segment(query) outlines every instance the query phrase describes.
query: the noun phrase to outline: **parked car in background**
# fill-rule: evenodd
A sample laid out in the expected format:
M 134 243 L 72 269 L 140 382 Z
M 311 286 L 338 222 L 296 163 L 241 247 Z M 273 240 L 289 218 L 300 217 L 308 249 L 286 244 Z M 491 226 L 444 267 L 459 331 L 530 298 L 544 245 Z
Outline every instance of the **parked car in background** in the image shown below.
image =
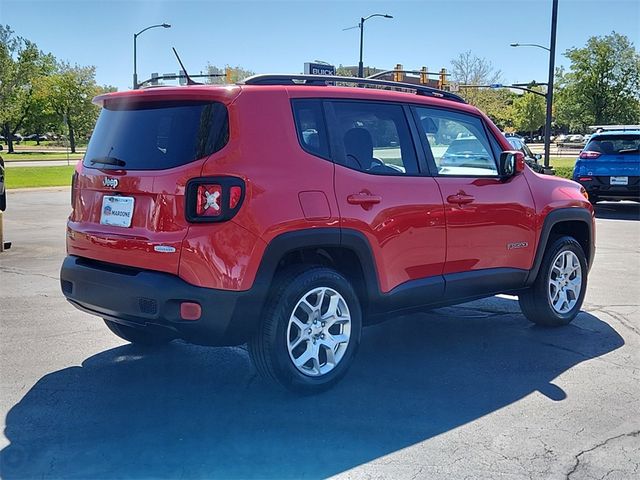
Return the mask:
M 524 141 L 524 137 L 516 133 L 512 133 L 512 132 L 510 133 L 504 133 L 504 136 L 507 138 L 517 138 L 521 140 L 522 141 Z
M 579 134 L 574 134 L 567 137 L 566 142 L 571 143 L 579 144 L 583 144 L 584 143 L 584 139 L 583 135 Z
M 514 150 L 521 151 L 525 157 L 525 161 L 529 167 L 533 170 L 538 173 L 543 173 L 544 167 L 537 162 L 543 157 L 539 154 L 534 154 L 526 144 L 526 143 L 515 137 L 508 137 L 507 140 L 510 144 Z
M 606 131 L 592 135 L 576 162 L 573 173 L 573 179 L 585 188 L 592 203 L 605 199 L 612 200 L 640 200 L 640 130 L 633 131 Z
M 45 134 L 31 134 L 24 137 L 24 140 L 28 140 L 41 141 L 49 140 L 49 137 Z
M 13 134 L 12 136 L 11 134 L 12 141 L 17 142 L 19 142 L 23 140 L 23 136 L 19 134 Z M 4 136 L 0 136 L 0 140 L 3 141 L 7 140 L 6 139 Z

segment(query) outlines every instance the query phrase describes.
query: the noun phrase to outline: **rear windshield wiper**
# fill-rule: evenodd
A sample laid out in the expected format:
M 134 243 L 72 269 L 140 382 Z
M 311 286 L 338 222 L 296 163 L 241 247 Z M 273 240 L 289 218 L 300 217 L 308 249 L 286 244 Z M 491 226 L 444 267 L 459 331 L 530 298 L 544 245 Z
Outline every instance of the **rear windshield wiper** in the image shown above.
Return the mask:
M 125 166 L 126 162 L 116 157 L 110 156 L 107 156 L 103 157 L 98 157 L 91 160 L 89 161 L 92 165 L 97 163 L 109 165 L 121 166 Z

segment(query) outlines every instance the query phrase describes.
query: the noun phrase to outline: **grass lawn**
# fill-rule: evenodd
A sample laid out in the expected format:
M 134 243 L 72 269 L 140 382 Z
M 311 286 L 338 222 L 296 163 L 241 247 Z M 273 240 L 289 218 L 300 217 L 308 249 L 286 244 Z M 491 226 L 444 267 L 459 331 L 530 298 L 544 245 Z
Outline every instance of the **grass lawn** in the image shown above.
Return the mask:
M 554 168 L 557 176 L 571 179 L 576 159 L 575 157 L 550 157 L 550 163 Z
M 24 167 L 13 167 L 5 169 L 5 180 L 7 189 L 34 187 L 63 186 L 69 186 L 71 183 L 71 178 L 76 166 L 71 166 Z
M 35 140 L 24 140 L 19 143 L 14 143 L 14 146 L 18 146 L 27 147 L 25 146 L 41 148 L 52 147 L 65 147 L 67 144 L 62 141 L 40 141 L 39 146 Z M 76 142 L 76 148 L 83 148 L 87 146 L 87 143 L 82 143 Z M 6 142 L 5 144 L 4 144 L 6 149 Z
M 63 152 L 19 152 L 10 154 L 2 152 L 0 154 L 5 162 L 20 161 L 36 161 L 59 160 L 67 160 L 67 154 Z M 83 154 L 78 153 L 76 154 L 69 154 L 70 161 L 75 162 L 81 158 Z

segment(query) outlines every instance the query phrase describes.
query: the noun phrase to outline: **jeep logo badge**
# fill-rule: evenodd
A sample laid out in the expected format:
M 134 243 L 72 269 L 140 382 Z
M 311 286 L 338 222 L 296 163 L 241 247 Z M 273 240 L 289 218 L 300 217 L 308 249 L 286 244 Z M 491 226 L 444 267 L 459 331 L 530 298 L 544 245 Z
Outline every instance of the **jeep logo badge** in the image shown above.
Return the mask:
M 108 187 L 115 188 L 117 187 L 119 183 L 118 179 L 105 177 L 103 180 L 103 186 Z

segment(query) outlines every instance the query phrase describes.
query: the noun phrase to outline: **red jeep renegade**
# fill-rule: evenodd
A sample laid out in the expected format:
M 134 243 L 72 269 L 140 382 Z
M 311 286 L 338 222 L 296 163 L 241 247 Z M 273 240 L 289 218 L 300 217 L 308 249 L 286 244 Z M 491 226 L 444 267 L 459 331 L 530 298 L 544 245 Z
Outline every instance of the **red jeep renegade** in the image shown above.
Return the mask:
M 307 76 L 260 75 L 233 86 L 191 86 L 152 88 L 101 95 L 94 100 L 103 107 L 85 156 L 73 176 L 72 209 L 67 228 L 67 256 L 61 270 L 61 291 L 80 310 L 102 317 L 112 332 L 133 344 L 161 344 L 177 339 L 201 345 L 234 345 L 246 343 L 258 372 L 289 388 L 310 393 L 329 387 L 345 374 L 357 351 L 363 325 L 408 312 L 469 301 L 503 292 L 517 293 L 524 316 L 538 324 L 553 326 L 569 324 L 581 308 L 594 255 L 594 212 L 578 183 L 534 173 L 484 114 L 450 92 L 379 80 Z

